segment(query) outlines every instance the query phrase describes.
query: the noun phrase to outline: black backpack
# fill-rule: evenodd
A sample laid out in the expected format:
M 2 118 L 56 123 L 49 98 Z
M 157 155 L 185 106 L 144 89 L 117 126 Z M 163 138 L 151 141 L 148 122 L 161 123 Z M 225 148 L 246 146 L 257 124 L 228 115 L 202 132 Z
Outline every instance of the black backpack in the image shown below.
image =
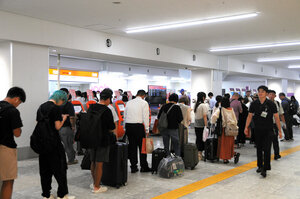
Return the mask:
M 290 115 L 294 115 L 297 114 L 297 107 L 295 102 L 289 101 L 289 110 L 288 111 Z
M 220 106 L 219 110 L 220 112 L 219 117 L 216 122 L 216 126 L 214 131 L 213 133 L 218 136 L 221 136 L 222 134 L 223 128 L 222 124 L 223 126 L 222 121 L 222 109 Z
M 57 138 L 58 135 L 54 135 L 58 132 L 56 132 L 51 128 L 49 119 L 48 115 L 43 115 L 41 109 L 42 108 L 39 108 L 37 113 L 40 117 L 40 118 L 37 122 L 36 126 L 30 138 L 30 146 L 33 150 L 35 152 L 38 154 L 47 154 L 51 153 L 57 149 L 58 147 L 59 140 Z
M 80 121 L 80 126 L 79 128 L 80 134 L 79 138 L 82 148 L 89 149 L 94 149 L 102 145 L 102 141 L 105 139 L 102 130 L 102 124 L 101 119 L 103 112 L 104 114 L 105 108 L 100 111 L 93 110 L 92 106 L 91 106 L 88 111 L 89 112 L 81 114 Z

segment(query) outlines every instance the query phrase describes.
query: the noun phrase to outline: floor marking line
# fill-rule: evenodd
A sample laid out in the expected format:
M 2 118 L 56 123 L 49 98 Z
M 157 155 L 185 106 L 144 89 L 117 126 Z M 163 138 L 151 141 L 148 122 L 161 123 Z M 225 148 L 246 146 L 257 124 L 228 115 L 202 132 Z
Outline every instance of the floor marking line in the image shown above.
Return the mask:
M 223 172 L 207 178 L 201 180 L 187 185 L 182 187 L 152 198 L 153 199 L 176 199 L 209 186 L 217 183 L 221 181 L 225 180 L 229 178 L 245 172 L 252 169 L 257 167 L 257 163 L 258 162 L 255 161 L 248 163 Z M 300 151 L 300 145 L 280 152 L 281 156 L 284 157 L 293 153 Z M 272 155 L 272 160 L 274 160 L 274 155 Z

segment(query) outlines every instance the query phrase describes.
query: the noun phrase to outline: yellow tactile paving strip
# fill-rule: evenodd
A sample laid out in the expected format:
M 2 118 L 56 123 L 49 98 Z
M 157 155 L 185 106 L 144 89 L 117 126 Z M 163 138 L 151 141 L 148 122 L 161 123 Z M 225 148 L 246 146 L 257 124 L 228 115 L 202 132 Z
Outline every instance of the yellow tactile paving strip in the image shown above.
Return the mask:
M 229 170 L 210 177 L 185 186 L 171 191 L 158 196 L 153 198 L 154 199 L 176 199 L 209 186 L 217 183 L 224 180 L 257 167 L 256 162 L 257 161 L 254 161 L 243 165 Z M 281 156 L 283 157 L 296 152 L 300 150 L 300 146 L 297 146 L 280 152 Z M 273 157 L 272 155 L 272 159 L 273 161 Z

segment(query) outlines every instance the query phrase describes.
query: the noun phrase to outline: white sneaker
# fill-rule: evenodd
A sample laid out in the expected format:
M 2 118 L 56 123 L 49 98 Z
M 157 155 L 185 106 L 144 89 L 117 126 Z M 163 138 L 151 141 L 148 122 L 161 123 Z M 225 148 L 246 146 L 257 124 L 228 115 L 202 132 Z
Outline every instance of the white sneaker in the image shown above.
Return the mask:
M 49 198 L 45 197 L 42 198 L 44 199 L 54 199 L 54 196 L 52 195 L 51 194 Z
M 90 186 L 90 190 L 91 188 L 93 191 L 94 187 L 94 184 L 92 184 L 94 183 L 90 184 L 89 188 Z
M 75 199 L 76 197 L 75 196 L 65 195 L 63 198 L 57 197 L 57 199 Z
M 96 193 L 102 193 L 107 191 L 109 189 L 107 187 L 101 186 L 98 190 L 94 190 L 91 192 Z

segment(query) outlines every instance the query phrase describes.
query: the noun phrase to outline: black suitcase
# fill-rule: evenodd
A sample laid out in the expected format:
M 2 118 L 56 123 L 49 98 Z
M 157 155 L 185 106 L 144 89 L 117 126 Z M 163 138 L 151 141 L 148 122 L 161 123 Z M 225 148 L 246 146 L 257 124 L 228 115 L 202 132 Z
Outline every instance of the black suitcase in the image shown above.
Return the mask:
M 157 149 L 152 152 L 152 175 L 154 172 L 157 173 L 158 167 L 159 164 L 161 160 L 167 156 L 166 151 L 164 149 L 160 148 Z
M 218 161 L 219 159 L 217 155 L 218 145 L 218 138 L 216 138 L 216 136 L 212 138 L 208 138 L 205 143 L 205 150 L 204 161 L 209 160 L 212 162 L 214 162 L 216 160 Z
M 193 170 L 198 163 L 199 161 L 198 154 L 198 150 L 196 144 L 189 143 L 184 145 L 184 154 L 183 161 L 184 159 L 185 168 L 191 168 Z
M 118 188 L 122 187 L 120 186 L 125 186 L 127 182 L 128 168 L 128 144 L 123 142 L 116 142 L 116 144 L 112 145 L 110 149 L 110 160 L 108 163 L 104 163 L 103 166 L 103 173 L 102 180 L 101 180 L 103 185 L 112 186 Z

